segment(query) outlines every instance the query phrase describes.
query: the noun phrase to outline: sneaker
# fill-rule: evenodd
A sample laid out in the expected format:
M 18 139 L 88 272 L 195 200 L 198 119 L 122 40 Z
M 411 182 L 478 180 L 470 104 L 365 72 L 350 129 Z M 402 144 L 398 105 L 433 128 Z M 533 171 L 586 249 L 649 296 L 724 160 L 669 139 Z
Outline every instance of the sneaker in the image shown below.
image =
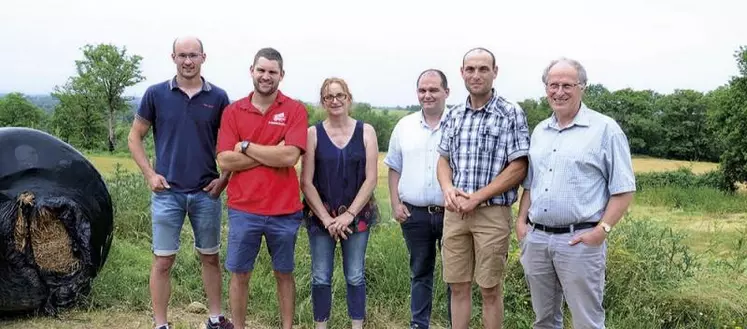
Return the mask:
M 210 319 L 207 320 L 206 324 L 206 328 L 209 329 L 233 329 L 234 325 L 222 315 L 220 315 L 219 318 L 219 322 L 216 324 L 211 323 Z

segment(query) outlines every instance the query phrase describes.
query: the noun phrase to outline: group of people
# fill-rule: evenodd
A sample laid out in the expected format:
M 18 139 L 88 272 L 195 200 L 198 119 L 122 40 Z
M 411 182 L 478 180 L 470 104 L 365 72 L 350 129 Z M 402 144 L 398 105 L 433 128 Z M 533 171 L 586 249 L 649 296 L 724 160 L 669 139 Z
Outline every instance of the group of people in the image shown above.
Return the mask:
M 409 255 L 411 328 L 429 328 L 432 308 L 435 263 L 441 258 L 451 327 L 457 329 L 469 328 L 473 281 L 480 287 L 484 328 L 501 328 L 503 320 L 503 285 L 511 233 L 514 228 L 522 250 L 520 257 L 535 314 L 534 328 L 563 328 L 562 302 L 568 302 L 574 328 L 604 328 L 605 316 L 602 304 L 606 263 L 606 238 L 630 204 L 636 186 L 627 138 L 615 120 L 585 106 L 582 100 L 587 81 L 585 68 L 575 60 L 563 58 L 550 62 L 541 77 L 553 113 L 534 128 L 531 137 L 525 114 L 519 105 L 504 98 L 492 87 L 498 71 L 494 55 L 485 48 L 474 48 L 464 54 L 460 71 L 469 96 L 452 108 L 445 106 L 450 90 L 444 72 L 428 68 L 417 77 L 416 88 L 421 110 L 404 116 L 392 130 L 386 157 L 392 216 L 399 222 Z M 179 248 L 179 237 L 185 217 L 191 219 L 195 247 L 200 256 L 209 312 L 206 328 L 244 328 L 249 280 L 264 236 L 275 275 L 282 327 L 291 329 L 295 310 L 295 246 L 301 225 L 307 230 L 311 260 L 311 293 L 315 328 L 326 328 L 330 316 L 335 248 L 340 245 L 346 286 L 347 306 L 352 328 L 362 328 L 366 313 L 365 256 L 372 226 L 381 220 L 374 194 L 378 173 L 378 142 L 374 127 L 351 116 L 353 96 L 345 79 L 324 79 L 318 96 L 327 118 L 309 127 L 305 106 L 278 90 L 285 73 L 281 54 L 271 47 L 257 51 L 250 69 L 254 89 L 246 96 L 231 103 L 225 91 L 202 77 L 200 69 L 206 58 L 202 42 L 193 36 L 174 40 L 172 58 L 178 71 L 173 78 L 147 88 L 129 135 L 129 148 L 152 191 L 153 263 L 149 282 L 156 329 L 168 329 L 167 309 L 170 293 L 170 271 Z M 229 295 L 231 320 L 222 314 L 219 252 L 221 237 L 221 192 L 226 189 L 228 218 L 226 269 L 231 273 Z M 151 167 L 142 142 L 152 126 L 155 149 L 155 165 Z M 511 206 L 519 201 L 518 215 L 512 216 Z M 300 180 L 294 167 L 301 160 Z

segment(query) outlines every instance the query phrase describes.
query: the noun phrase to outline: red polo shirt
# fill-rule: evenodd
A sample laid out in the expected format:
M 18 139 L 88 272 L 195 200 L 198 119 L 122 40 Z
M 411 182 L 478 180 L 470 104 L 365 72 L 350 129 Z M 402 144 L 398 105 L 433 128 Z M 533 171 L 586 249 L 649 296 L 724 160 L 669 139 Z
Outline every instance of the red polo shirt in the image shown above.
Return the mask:
M 251 102 L 252 92 L 249 96 L 236 101 L 225 108 L 221 121 L 221 126 L 218 137 L 217 152 L 232 151 L 237 143 L 244 140 L 263 145 L 277 145 L 281 140 L 285 140 L 285 145 L 298 147 L 303 154 L 306 150 L 307 140 L 308 114 L 303 104 L 287 97 L 278 91 L 275 101 L 263 115 Z M 277 168 L 261 165 L 251 169 L 232 173 L 227 189 L 227 205 L 232 208 L 253 214 L 271 216 L 290 214 L 302 210 L 299 179 L 295 167 Z

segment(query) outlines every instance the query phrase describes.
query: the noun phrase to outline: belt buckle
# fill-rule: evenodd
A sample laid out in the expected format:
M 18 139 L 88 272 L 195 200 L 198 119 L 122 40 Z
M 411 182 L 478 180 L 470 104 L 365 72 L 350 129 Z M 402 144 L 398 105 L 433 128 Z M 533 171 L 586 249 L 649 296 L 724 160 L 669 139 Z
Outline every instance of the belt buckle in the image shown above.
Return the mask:
M 440 212 L 441 208 L 440 206 L 430 205 L 426 207 L 429 214 L 434 214 Z

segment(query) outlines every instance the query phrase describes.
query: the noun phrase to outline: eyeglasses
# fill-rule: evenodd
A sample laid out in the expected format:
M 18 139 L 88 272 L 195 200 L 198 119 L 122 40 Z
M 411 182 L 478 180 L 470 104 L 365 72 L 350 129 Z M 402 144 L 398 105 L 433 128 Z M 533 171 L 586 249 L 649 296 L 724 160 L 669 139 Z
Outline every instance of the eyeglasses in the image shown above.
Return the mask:
M 189 53 L 187 54 L 183 53 L 179 53 L 181 54 L 177 54 L 176 57 L 179 61 L 185 61 L 188 57 L 192 62 L 196 61 L 201 58 L 202 55 L 198 53 Z
M 562 88 L 562 90 L 566 92 L 570 92 L 575 87 L 580 85 L 580 83 L 569 84 L 565 83 L 561 84 L 557 83 L 552 83 L 550 84 L 546 84 L 546 89 L 552 92 L 558 91 L 558 90 Z
M 348 99 L 348 95 L 346 94 L 344 94 L 340 93 L 342 94 L 332 95 L 327 95 L 323 96 L 323 100 L 326 102 L 331 102 L 335 99 L 336 99 L 341 102 L 342 102 Z

